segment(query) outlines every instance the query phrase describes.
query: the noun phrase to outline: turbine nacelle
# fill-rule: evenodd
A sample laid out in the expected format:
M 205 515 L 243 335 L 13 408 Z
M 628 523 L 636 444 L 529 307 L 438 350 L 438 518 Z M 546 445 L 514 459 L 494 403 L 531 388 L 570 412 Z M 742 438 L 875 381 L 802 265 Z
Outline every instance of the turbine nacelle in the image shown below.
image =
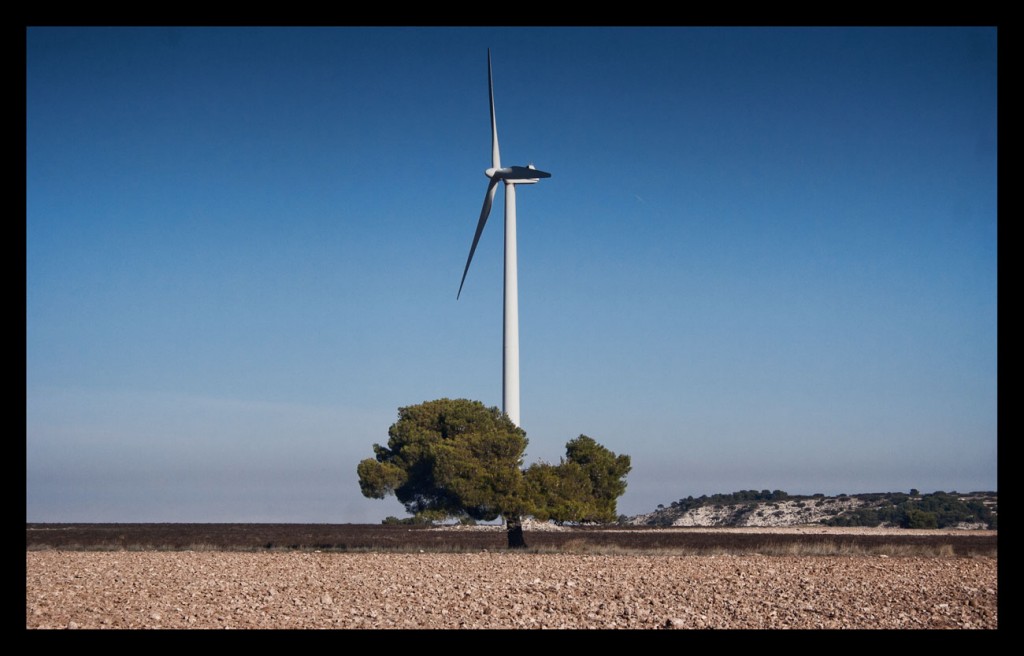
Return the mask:
M 507 183 L 522 184 L 532 184 L 538 182 L 539 179 L 552 177 L 549 173 L 538 170 L 531 164 L 525 167 L 517 166 L 498 168 L 492 167 L 485 170 L 485 175 L 492 180 L 503 180 Z

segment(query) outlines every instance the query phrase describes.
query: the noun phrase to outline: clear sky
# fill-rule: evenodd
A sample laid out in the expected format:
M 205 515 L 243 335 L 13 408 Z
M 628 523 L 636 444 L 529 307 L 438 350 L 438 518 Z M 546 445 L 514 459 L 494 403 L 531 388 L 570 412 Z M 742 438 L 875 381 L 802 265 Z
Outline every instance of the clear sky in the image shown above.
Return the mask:
M 997 37 L 995 29 L 457 28 L 31 28 L 27 31 L 26 268 L 26 513 L 30 522 L 372 522 L 405 513 L 399 502 L 363 499 L 354 472 L 405 406 L 445 396 L 501 405 L 503 191 L 498 196 L 458 302 L 457 291 L 487 184 L 490 149 L 486 55 L 492 49 L 496 110 L 503 165 L 534 163 L 553 177 L 518 192 L 522 424 L 530 441 L 525 462 L 559 461 L 566 441 L 584 433 L 634 462 L 618 511 L 633 515 L 690 495 L 768 488 L 795 494 L 997 489 Z

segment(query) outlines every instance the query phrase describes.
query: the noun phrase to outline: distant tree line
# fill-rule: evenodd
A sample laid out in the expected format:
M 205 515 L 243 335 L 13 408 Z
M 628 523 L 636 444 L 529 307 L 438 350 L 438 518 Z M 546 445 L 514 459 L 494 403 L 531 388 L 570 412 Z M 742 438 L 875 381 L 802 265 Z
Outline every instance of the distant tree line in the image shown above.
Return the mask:
M 680 512 L 686 511 L 710 505 L 727 505 L 754 502 L 766 502 L 788 500 L 792 497 L 784 491 L 780 490 L 771 491 L 766 489 L 761 491 L 751 490 L 743 490 L 727 494 L 717 493 L 709 496 L 705 495 L 695 498 L 691 496 L 671 503 L 670 507 Z

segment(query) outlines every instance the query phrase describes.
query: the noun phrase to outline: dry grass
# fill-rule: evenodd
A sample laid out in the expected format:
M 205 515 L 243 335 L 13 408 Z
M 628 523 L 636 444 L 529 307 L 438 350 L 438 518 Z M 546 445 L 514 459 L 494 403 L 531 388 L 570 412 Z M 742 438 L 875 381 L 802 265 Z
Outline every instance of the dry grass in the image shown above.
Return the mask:
M 956 557 L 952 544 L 931 545 L 895 544 L 876 545 L 867 547 L 849 542 L 833 540 L 803 543 L 770 543 L 751 548 L 717 546 L 713 547 L 640 549 L 614 545 L 593 544 L 582 539 L 572 539 L 559 546 L 548 546 L 524 549 L 523 553 L 544 554 L 601 555 L 728 556 L 831 556 Z M 250 553 L 255 552 L 278 553 L 312 552 L 337 553 L 476 553 L 487 549 L 468 548 L 457 544 L 444 544 L 421 548 L 405 546 L 367 548 L 322 547 L 318 548 L 308 547 L 300 548 L 277 546 L 268 548 L 236 547 L 227 548 L 211 544 L 192 544 L 184 546 L 128 544 L 72 545 L 57 548 L 44 544 L 29 544 L 25 551 L 140 552 L 224 552 Z M 997 552 L 994 547 L 991 552 L 971 554 L 978 557 L 997 557 Z
M 28 525 L 26 551 L 141 552 L 332 553 L 461 554 L 507 551 L 500 526 L 435 530 L 403 527 L 349 525 L 84 525 L 53 528 Z M 997 545 L 993 531 L 911 531 L 798 527 L 794 529 L 632 529 L 571 532 L 567 530 L 527 532 L 528 548 L 521 553 L 582 555 L 781 556 L 922 556 L 927 557 L 996 556 Z
M 817 556 L 883 556 L 906 557 L 952 557 L 956 555 L 952 545 L 948 544 L 935 545 L 890 544 L 867 547 L 847 542 L 829 540 L 823 542 L 805 544 L 801 543 L 771 544 L 757 550 L 754 555 Z M 994 552 L 986 556 L 996 556 Z
M 660 549 L 635 549 L 613 545 L 602 545 L 589 543 L 584 540 L 570 540 L 558 547 L 527 548 L 526 553 L 547 554 L 596 555 L 607 556 L 621 555 L 698 556 L 785 556 L 828 557 L 840 556 L 889 557 L 957 557 L 954 548 L 949 544 L 934 545 L 894 544 L 878 545 L 867 547 L 853 543 L 833 540 L 814 543 L 770 543 L 751 549 L 716 546 L 707 548 L 689 548 L 671 547 Z M 994 549 L 989 553 L 972 554 L 972 557 L 996 557 L 998 552 Z

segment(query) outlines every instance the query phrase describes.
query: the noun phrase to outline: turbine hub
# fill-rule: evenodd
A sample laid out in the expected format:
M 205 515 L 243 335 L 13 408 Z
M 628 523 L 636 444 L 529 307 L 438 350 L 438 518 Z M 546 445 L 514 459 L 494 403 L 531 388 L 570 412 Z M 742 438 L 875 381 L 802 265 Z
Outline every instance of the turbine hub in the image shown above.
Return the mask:
M 489 178 L 494 178 L 495 174 L 497 173 L 499 169 L 492 167 L 487 169 L 486 169 L 484 173 Z

